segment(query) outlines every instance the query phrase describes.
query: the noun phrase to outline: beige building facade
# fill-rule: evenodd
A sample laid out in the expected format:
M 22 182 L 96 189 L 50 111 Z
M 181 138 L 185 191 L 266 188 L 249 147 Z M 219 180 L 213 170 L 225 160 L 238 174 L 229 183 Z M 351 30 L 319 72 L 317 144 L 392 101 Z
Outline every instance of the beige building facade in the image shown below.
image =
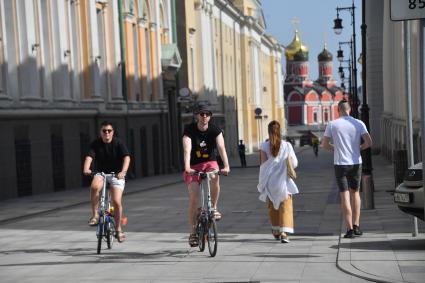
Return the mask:
M 0 192 L 0 199 L 71 189 L 87 185 L 89 181 L 82 176 L 82 163 L 90 141 L 98 136 L 98 126 L 104 119 L 115 123 L 119 135 L 129 147 L 132 158 L 129 177 L 141 177 L 175 171 L 179 163 L 171 158 L 171 140 L 175 139 L 170 131 L 169 104 L 163 77 L 166 72 L 179 66 L 178 52 L 173 48 L 173 8 L 174 0 L 87 0 L 27 1 L 9 0 L 0 2 L 0 130 L 2 134 L 0 145 L 0 161 L 2 188 Z M 165 59 L 162 49 L 168 51 Z
M 407 104 L 405 65 L 406 61 L 403 29 L 403 25 L 410 24 L 411 50 L 411 80 L 412 100 L 413 140 L 415 161 L 421 160 L 421 142 L 420 123 L 421 119 L 420 104 L 420 86 L 421 82 L 419 68 L 421 51 L 419 41 L 420 22 L 416 20 L 405 22 L 395 22 L 390 20 L 390 0 L 380 0 L 378 1 L 366 1 L 366 16 L 368 29 L 367 54 L 367 96 L 370 109 L 370 122 L 371 134 L 374 141 L 374 152 L 380 152 L 392 161 L 396 157 L 397 152 L 407 149 L 407 134 L 406 130 L 407 120 Z

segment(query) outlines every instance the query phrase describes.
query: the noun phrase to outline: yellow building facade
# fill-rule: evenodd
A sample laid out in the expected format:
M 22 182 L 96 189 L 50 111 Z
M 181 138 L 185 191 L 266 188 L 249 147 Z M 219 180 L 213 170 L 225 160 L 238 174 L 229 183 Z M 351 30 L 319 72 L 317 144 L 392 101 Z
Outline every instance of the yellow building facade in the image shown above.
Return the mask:
M 180 86 L 189 88 L 192 94 L 192 100 L 188 102 L 187 111 L 182 123 L 189 123 L 192 118 L 190 104 L 203 103 L 210 104 L 214 110 L 213 122 L 223 129 L 227 148 L 231 155 L 237 153 L 238 140 L 244 140 L 248 153 L 256 150 L 261 142 L 267 138 L 267 124 L 273 120 L 279 120 L 284 130 L 286 126 L 283 101 L 283 83 L 281 65 L 282 48 L 273 37 L 265 34 L 265 25 L 261 10 L 261 3 L 257 1 L 197 0 L 185 0 L 185 4 L 177 8 L 177 15 L 184 16 L 184 22 L 178 24 L 179 49 L 182 54 L 183 62 L 180 79 Z M 262 110 L 260 116 L 254 113 L 257 108 Z

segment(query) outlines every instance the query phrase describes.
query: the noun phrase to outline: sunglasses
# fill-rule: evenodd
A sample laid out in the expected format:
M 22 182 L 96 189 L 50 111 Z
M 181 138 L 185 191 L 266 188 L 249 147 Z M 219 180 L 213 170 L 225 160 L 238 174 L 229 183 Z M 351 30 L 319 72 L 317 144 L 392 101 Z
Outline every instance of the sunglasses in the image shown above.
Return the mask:
M 106 133 L 110 133 L 114 131 L 111 129 L 103 129 L 102 132 L 106 134 Z
M 200 112 L 199 115 L 203 117 L 207 117 L 212 116 L 212 113 L 208 112 Z

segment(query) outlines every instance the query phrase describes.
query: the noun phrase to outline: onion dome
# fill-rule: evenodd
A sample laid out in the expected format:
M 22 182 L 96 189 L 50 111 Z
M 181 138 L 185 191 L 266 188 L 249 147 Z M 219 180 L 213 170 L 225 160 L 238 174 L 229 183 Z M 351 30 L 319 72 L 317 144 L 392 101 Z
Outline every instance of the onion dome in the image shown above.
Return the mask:
M 303 51 L 301 47 L 294 55 L 293 57 L 293 61 L 298 62 L 304 62 L 308 61 L 308 52 Z
M 301 50 L 302 52 L 306 53 L 307 59 L 308 57 L 309 48 L 302 44 L 298 31 L 296 29 L 295 34 L 293 41 L 285 48 L 285 54 L 287 58 L 287 59 L 292 60 L 294 59 L 294 55 Z
M 319 62 L 324 61 L 332 61 L 333 59 L 333 57 L 331 53 L 327 50 L 327 47 L 326 44 L 323 50 L 318 56 L 318 60 Z

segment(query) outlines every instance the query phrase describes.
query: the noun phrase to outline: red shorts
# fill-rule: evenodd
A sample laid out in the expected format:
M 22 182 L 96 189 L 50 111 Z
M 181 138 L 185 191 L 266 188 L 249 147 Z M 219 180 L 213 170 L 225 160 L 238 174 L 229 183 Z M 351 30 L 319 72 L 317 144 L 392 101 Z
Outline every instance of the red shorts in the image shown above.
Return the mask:
M 212 171 L 216 169 L 219 169 L 218 163 L 215 161 L 208 161 L 206 162 L 200 163 L 195 165 L 191 165 L 191 169 L 193 169 L 200 172 L 205 172 Z M 190 175 L 185 172 L 184 171 L 183 175 L 185 183 L 188 185 L 193 182 L 195 182 L 200 183 L 200 179 L 199 175 Z

